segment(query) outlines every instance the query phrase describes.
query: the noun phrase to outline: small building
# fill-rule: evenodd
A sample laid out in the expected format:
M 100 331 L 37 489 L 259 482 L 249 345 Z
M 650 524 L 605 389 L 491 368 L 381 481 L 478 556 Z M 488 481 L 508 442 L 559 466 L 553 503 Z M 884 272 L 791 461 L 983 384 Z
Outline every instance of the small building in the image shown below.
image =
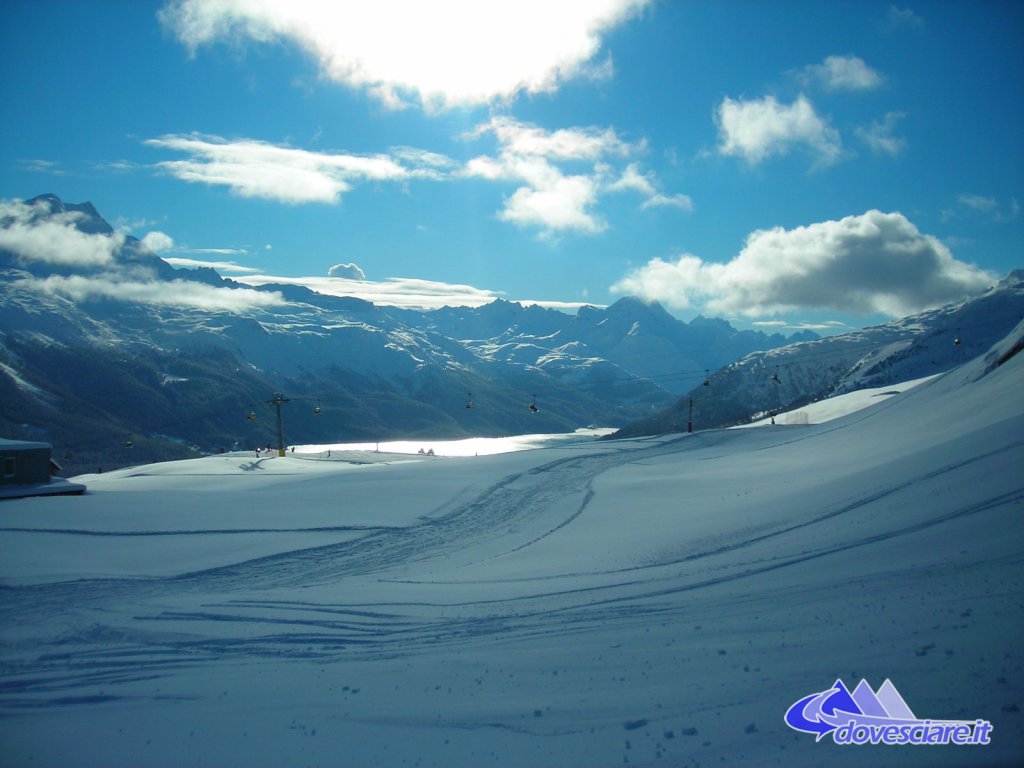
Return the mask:
M 83 494 L 86 489 L 84 485 L 73 483 L 55 476 L 60 471 L 60 467 L 52 458 L 52 450 L 50 445 L 46 443 L 12 440 L 0 438 L 0 498 L 16 498 L 28 496 L 60 494 Z

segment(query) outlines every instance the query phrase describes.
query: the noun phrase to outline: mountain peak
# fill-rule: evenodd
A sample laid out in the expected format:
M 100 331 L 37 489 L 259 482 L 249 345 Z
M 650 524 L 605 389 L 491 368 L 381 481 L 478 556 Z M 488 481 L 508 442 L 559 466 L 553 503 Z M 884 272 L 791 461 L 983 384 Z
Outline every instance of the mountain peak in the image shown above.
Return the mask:
M 694 328 L 715 328 L 732 332 L 735 332 L 735 328 L 727 320 L 720 318 L 709 318 L 699 314 L 690 321 L 689 325 Z
M 661 304 L 657 301 L 648 301 L 638 297 L 630 295 L 622 298 L 618 300 L 608 307 L 609 312 L 615 311 L 619 312 L 628 310 L 633 311 L 639 309 L 643 309 L 663 312 L 665 311 Z
M 45 193 L 32 198 L 25 202 L 29 205 L 37 205 L 44 202 L 52 211 L 60 211 L 64 210 L 64 205 L 58 196 L 52 193 Z
M 61 213 L 79 213 L 79 218 L 75 223 L 76 228 L 88 234 L 112 234 L 115 230 L 105 221 L 91 202 L 75 203 L 66 203 L 54 193 L 44 193 L 27 201 L 27 205 L 34 206 L 45 204 L 51 216 Z
M 605 310 L 606 316 L 618 318 L 627 318 L 631 320 L 641 320 L 645 318 L 655 321 L 660 324 L 674 324 L 679 322 L 657 301 L 647 301 L 634 296 L 626 296 L 611 305 Z
M 1010 287 L 1024 283 L 1024 269 L 1014 269 L 1008 273 L 1006 277 L 999 282 L 997 287 L 1003 288 Z

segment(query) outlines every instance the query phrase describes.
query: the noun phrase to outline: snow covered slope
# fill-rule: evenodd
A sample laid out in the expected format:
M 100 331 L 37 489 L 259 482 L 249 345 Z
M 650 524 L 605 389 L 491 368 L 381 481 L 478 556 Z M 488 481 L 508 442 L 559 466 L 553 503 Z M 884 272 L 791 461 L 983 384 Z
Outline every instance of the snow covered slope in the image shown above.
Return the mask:
M 897 395 L 931 380 L 934 376 L 923 377 L 923 378 L 891 385 L 857 390 L 812 403 L 794 410 L 777 412 L 751 423 L 737 426 L 743 428 L 773 424 L 790 424 L 799 425 L 823 423 L 855 412 L 879 403 L 890 397 Z
M 853 332 L 752 353 L 712 373 L 705 387 L 702 381 L 668 409 L 626 426 L 618 435 L 624 437 L 686 430 L 692 414 L 692 422 L 700 427 L 746 423 L 783 410 L 790 410 L 840 394 L 868 388 L 879 388 L 947 371 L 985 352 L 1024 319 L 1024 270 L 1016 270 L 987 292 L 966 301 Z
M 846 417 L 802 429 L 779 426 L 594 443 L 475 458 L 437 458 L 368 465 L 297 458 L 217 457 L 141 467 L 81 478 L 91 489 L 84 497 L 5 501 L 0 510 L 0 734 L 5 762 L 16 765 L 425 766 L 810 765 L 839 766 L 1012 765 L 1024 752 L 1024 611 L 1024 476 L 1023 325 L 986 356 Z M 991 745 L 954 747 L 842 747 L 787 728 L 782 716 L 796 700 L 829 688 L 837 678 L 893 683 L 919 718 L 991 721 Z

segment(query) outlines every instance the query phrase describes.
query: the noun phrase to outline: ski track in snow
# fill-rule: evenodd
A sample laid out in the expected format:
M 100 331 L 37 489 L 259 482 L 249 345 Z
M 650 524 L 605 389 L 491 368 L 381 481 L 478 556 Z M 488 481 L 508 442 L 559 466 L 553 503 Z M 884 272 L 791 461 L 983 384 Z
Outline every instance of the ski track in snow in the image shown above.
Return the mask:
M 231 656 L 309 659 L 355 654 L 386 658 L 499 634 L 504 639 L 551 634 L 565 635 L 614 622 L 638 623 L 652 614 L 681 613 L 663 601 L 668 596 L 757 577 L 776 570 L 909 535 L 961 518 L 1024 502 L 1024 488 L 998 493 L 910 525 L 899 525 L 808 551 L 790 552 L 775 542 L 936 478 L 949 476 L 977 461 L 1021 453 L 1021 440 L 892 484 L 842 506 L 795 523 L 740 536 L 718 546 L 627 567 L 526 578 L 520 595 L 439 604 L 428 602 L 381 604 L 376 611 L 353 605 L 217 597 L 320 585 L 345 584 L 349 578 L 371 576 L 396 586 L 465 583 L 402 578 L 412 564 L 441 559 L 447 570 L 518 552 L 573 524 L 594 496 L 593 480 L 606 471 L 733 439 L 728 432 L 696 440 L 686 436 L 639 447 L 603 446 L 591 452 L 559 458 L 505 478 L 441 515 L 408 527 L 347 527 L 280 530 L 366 530 L 365 535 L 353 541 L 294 551 L 169 578 L 99 580 L 2 589 L 1 615 L 6 625 L 31 626 L 39 617 L 87 611 L 101 615 L 112 604 L 138 605 L 137 628 L 111 627 L 98 622 L 77 629 L 33 651 L 22 663 L 7 662 L 0 677 L 0 701 L 6 710 L 100 702 L 102 698 L 68 696 L 68 690 L 160 678 L 179 669 Z M 756 555 L 724 565 L 726 572 L 712 576 L 688 567 L 769 543 L 774 543 L 771 558 Z M 112 533 L 78 530 L 49 531 L 55 535 L 122 536 L 229 534 L 229 530 Z M 225 629 L 216 637 L 198 637 L 191 633 L 202 623 Z M 583 579 L 583 586 L 539 589 L 547 581 Z M 177 600 L 189 604 L 199 595 L 200 608 L 171 607 Z M 1021 566 L 1021 557 L 1006 565 Z

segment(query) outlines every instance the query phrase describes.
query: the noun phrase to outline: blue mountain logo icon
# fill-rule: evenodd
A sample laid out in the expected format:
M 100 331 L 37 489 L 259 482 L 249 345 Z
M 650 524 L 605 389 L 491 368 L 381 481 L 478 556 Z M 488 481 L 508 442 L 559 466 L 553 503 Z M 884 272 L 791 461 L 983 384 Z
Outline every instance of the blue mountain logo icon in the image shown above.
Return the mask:
M 989 743 L 992 725 L 984 720 L 969 721 L 921 719 L 916 716 L 889 678 L 875 691 L 864 679 L 851 691 L 840 678 L 831 688 L 799 699 L 787 710 L 784 719 L 788 726 L 798 731 L 814 734 L 817 742 L 829 734 L 835 743 L 860 745 L 867 744 L 927 744 L 984 745 Z

